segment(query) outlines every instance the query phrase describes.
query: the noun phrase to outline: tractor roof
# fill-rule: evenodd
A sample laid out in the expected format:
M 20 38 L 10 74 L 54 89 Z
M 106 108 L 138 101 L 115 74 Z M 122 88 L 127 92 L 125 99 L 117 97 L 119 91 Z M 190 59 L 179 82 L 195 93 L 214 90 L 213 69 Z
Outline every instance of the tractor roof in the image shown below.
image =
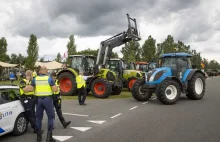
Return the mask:
M 88 57 L 97 58 L 95 56 L 91 55 L 69 55 L 69 57 L 82 57 L 83 56 Z
M 145 62 L 136 62 L 136 64 L 140 64 L 147 65 L 149 63 Z
M 162 59 L 164 57 L 192 57 L 192 55 L 187 53 L 181 52 L 177 53 L 169 53 L 163 54 L 161 55 Z

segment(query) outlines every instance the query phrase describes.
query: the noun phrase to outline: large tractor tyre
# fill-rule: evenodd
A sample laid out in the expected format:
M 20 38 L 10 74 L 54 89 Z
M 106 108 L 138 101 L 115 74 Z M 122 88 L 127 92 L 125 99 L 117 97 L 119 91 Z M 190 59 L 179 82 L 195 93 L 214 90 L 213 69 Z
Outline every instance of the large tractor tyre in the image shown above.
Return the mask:
M 127 87 L 129 92 L 131 92 L 132 87 L 137 80 L 137 78 L 133 77 L 131 78 L 129 78 L 127 82 Z
M 205 88 L 206 90 L 205 85 L 206 85 L 205 82 L 205 77 L 200 73 L 195 73 L 189 82 L 186 96 L 190 99 L 194 100 L 198 100 L 202 99 L 205 93 Z
M 149 89 L 143 89 L 143 84 L 144 86 L 145 80 L 143 79 L 138 79 L 134 84 L 131 91 L 132 93 L 133 98 L 137 100 L 138 101 L 147 101 L 151 98 L 152 94 L 151 90 Z
M 75 78 L 71 73 L 67 72 L 63 72 L 65 73 L 61 73 L 58 77 L 58 78 L 60 85 L 60 91 L 61 95 L 66 96 L 77 95 L 77 85 L 75 81 Z
M 174 80 L 165 80 L 163 83 L 158 86 L 156 94 L 158 100 L 162 103 L 167 105 L 171 105 L 176 103 L 179 99 L 181 93 L 180 92 L 180 87 L 179 83 Z
M 94 96 L 98 98 L 107 98 L 110 94 L 111 96 L 112 88 L 111 83 L 107 80 L 100 78 L 95 79 L 92 83 L 91 87 L 91 91 Z
M 120 95 L 121 91 L 122 93 L 123 86 L 122 82 L 118 82 L 117 86 L 113 86 L 112 89 L 111 95 Z

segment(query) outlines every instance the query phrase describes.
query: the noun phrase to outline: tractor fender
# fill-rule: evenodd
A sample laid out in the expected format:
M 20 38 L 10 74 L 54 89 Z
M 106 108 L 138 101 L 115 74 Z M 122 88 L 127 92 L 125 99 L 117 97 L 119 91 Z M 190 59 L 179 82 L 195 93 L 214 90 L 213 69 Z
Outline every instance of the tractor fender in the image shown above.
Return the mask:
M 172 77 L 167 77 L 168 79 L 175 80 L 177 83 L 178 81 L 178 83 L 180 86 L 181 92 L 183 89 L 183 85 L 181 81 L 181 80 L 174 76 L 170 76 Z
M 75 70 L 71 68 L 66 68 L 68 69 L 64 69 L 58 72 L 57 77 L 60 77 L 58 76 L 64 72 L 68 72 L 72 74 L 72 75 L 76 77 L 77 76 L 78 76 L 77 70 L 76 72 Z
M 200 70 L 196 69 L 193 69 L 189 72 L 188 73 L 186 78 L 187 79 L 183 81 L 186 81 L 191 80 L 192 76 L 196 73 L 199 72 L 197 73 L 201 73 L 205 78 L 205 73 Z

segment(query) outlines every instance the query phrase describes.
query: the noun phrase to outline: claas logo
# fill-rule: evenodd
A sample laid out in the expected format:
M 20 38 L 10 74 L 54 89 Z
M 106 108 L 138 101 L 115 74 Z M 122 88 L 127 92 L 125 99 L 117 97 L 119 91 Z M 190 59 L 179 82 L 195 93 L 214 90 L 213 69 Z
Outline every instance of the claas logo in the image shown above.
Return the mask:
M 0 111 L 0 120 L 4 118 L 5 117 L 10 116 L 8 115 L 12 115 L 12 111 L 8 111 L 10 112 L 1 113 Z

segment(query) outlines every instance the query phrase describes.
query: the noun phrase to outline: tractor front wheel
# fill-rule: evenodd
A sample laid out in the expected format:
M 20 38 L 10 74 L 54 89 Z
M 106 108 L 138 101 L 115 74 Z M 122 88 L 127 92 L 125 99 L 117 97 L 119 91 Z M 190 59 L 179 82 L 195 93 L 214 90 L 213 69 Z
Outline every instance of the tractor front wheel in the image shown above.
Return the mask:
M 60 85 L 60 91 L 61 95 L 68 96 L 75 94 L 76 96 L 77 92 L 77 88 L 76 85 L 75 78 L 72 74 L 68 72 L 63 72 L 65 73 L 61 73 L 58 77 L 58 78 Z
M 127 85 L 128 91 L 131 91 L 133 85 L 137 80 L 138 79 L 133 77 L 128 79 L 128 84 Z
M 178 100 L 180 96 L 180 86 L 177 81 L 171 80 L 165 80 L 162 84 L 158 86 L 160 88 L 157 88 L 157 93 L 156 91 L 157 98 L 160 102 L 164 104 L 169 105 L 175 104 Z
M 144 79 L 140 79 L 136 81 L 133 86 L 131 91 L 132 93 L 133 98 L 137 100 L 138 101 L 147 101 L 151 98 L 152 94 L 151 90 L 149 89 L 144 89 L 143 86 L 145 82 Z
M 95 79 L 92 83 L 91 87 L 91 91 L 94 96 L 98 98 L 106 98 L 110 95 L 111 95 L 112 90 L 112 86 L 111 85 L 109 81 L 108 83 L 108 81 L 101 78 L 99 78 Z
M 194 100 L 198 100 L 202 99 L 205 93 L 205 77 L 200 73 L 195 73 L 189 82 L 187 93 L 186 97 L 187 96 L 190 99 Z
M 118 81 L 116 85 L 113 85 L 111 95 L 120 95 L 121 92 L 123 88 L 123 85 L 121 81 L 119 81 L 119 83 Z

